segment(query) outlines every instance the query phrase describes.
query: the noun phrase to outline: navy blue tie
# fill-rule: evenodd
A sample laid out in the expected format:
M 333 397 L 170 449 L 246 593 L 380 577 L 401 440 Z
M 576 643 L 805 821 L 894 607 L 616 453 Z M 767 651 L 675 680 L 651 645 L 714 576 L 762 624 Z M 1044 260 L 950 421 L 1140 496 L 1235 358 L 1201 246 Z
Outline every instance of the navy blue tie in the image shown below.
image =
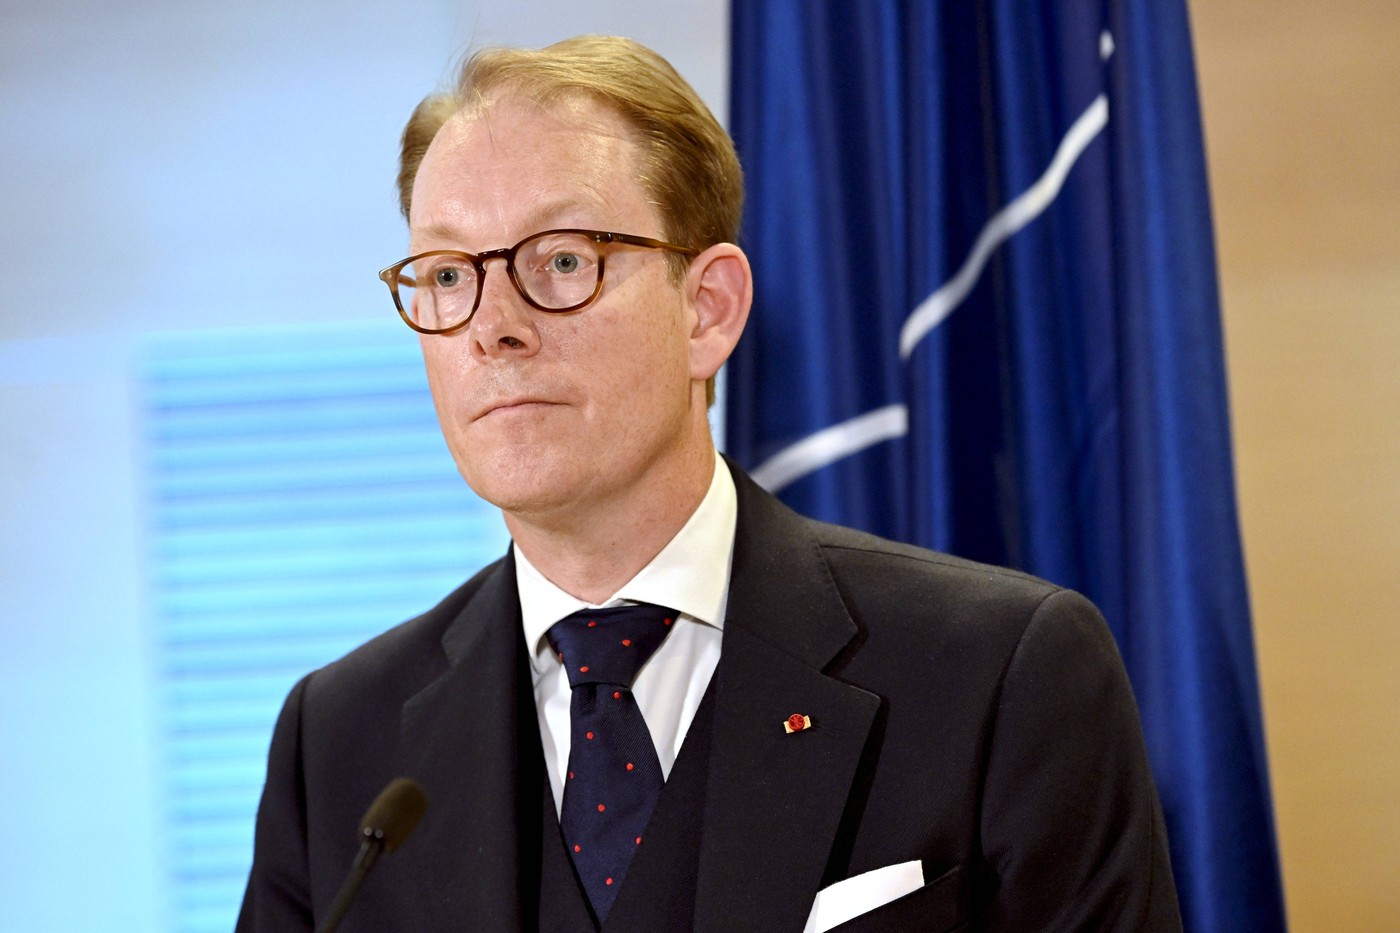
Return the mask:
M 662 643 L 675 618 L 675 611 L 659 606 L 642 604 L 581 611 L 566 618 L 549 629 L 547 637 L 563 663 L 571 685 L 571 745 L 561 811 L 561 829 L 577 873 L 600 926 L 607 917 L 654 808 L 663 783 L 663 775 L 649 731 L 630 689 L 638 671 Z

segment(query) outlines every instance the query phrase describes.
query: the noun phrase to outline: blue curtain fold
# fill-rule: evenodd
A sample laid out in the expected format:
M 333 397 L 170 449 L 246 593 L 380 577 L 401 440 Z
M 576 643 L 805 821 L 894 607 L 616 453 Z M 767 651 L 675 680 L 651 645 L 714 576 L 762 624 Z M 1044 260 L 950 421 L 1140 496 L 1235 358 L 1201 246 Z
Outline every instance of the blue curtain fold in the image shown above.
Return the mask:
M 898 539 L 1025 570 L 1087 593 L 1105 612 L 1132 679 L 1166 816 L 1185 923 L 1193 931 L 1279 930 L 1284 916 L 1245 581 L 1238 531 L 1211 219 L 1189 27 L 1183 0 L 1101 2 L 734 0 L 731 123 L 748 181 L 743 239 L 758 280 L 754 314 L 729 368 L 725 413 L 727 450 L 800 512 Z M 928 318 L 932 295 L 945 310 Z

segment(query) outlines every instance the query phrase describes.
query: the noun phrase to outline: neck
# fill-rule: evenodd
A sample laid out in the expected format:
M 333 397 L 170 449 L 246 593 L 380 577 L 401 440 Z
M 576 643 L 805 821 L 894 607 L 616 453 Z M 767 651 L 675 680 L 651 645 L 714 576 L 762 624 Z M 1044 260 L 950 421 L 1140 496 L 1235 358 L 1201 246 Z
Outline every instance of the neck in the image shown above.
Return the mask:
M 503 513 L 513 541 L 545 577 L 572 596 L 598 605 L 610 598 L 656 556 L 685 525 L 708 491 L 715 467 L 715 451 L 706 434 L 706 443 L 674 461 L 670 469 L 649 475 L 612 501 L 592 504 L 587 510 L 571 509 L 564 514 Z

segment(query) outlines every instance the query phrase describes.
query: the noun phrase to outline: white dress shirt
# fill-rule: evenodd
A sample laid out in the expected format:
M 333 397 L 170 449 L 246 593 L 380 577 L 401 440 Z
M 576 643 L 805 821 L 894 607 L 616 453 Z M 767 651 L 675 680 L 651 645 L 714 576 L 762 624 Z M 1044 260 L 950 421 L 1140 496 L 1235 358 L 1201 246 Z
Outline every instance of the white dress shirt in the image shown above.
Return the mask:
M 638 673 L 633 685 L 634 696 L 655 744 L 663 775 L 668 777 L 719 659 L 737 517 L 737 500 L 734 480 L 718 453 L 710 487 L 698 507 L 674 538 L 642 569 L 601 606 L 643 601 L 676 609 L 679 615 L 666 639 Z M 526 645 L 532 649 L 532 677 L 545 762 L 558 812 L 562 808 L 563 782 L 570 751 L 570 687 L 565 670 L 548 643 L 545 632 L 563 618 L 584 608 L 600 608 L 573 597 L 548 580 L 516 545 L 515 554 L 518 587 Z

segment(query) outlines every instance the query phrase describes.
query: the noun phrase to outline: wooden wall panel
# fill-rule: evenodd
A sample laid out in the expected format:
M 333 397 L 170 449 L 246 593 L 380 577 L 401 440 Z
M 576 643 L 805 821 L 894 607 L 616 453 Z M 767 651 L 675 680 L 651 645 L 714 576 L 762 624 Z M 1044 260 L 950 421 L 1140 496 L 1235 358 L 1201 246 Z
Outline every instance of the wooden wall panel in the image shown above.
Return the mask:
M 1292 930 L 1400 931 L 1400 421 L 1400 3 L 1358 0 L 1319 4 L 1296 0 L 1192 0 L 1193 16 L 1220 256 L 1241 508 L 1286 891 Z

